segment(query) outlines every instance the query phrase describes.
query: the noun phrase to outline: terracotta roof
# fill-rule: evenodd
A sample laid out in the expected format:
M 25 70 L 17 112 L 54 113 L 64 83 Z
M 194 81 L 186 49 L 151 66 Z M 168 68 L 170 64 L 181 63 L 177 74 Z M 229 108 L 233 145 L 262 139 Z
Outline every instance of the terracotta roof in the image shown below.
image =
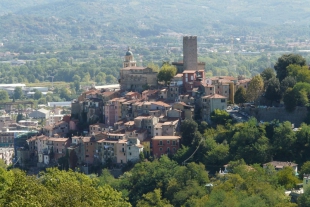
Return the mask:
M 70 138 L 49 138 L 46 140 L 50 141 L 59 142 L 64 142 L 68 140 Z
M 127 67 L 125 68 L 120 69 L 122 70 L 143 70 L 147 68 L 148 67 Z
M 154 102 L 153 104 L 162 106 L 166 107 L 170 107 L 170 105 L 161 101 L 156 101 L 158 102 Z
M 202 98 L 206 98 L 217 99 L 223 99 L 223 98 L 227 99 L 227 97 L 217 94 L 213 94 L 215 95 L 210 95 L 202 97 Z
M 193 70 L 184 70 L 183 73 L 195 73 L 197 71 Z
M 271 162 L 263 164 L 264 166 L 269 165 L 271 165 L 277 168 L 281 168 L 289 166 L 294 167 L 294 166 L 298 166 L 298 164 L 290 162 L 274 161 Z
M 162 139 L 181 139 L 181 137 L 179 136 L 155 136 L 151 139 L 161 140 Z

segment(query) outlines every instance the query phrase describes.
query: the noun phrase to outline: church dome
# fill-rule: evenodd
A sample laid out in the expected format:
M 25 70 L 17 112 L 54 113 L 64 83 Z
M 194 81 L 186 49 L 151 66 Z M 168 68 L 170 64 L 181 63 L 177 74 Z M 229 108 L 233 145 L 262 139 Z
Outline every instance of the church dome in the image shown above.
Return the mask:
M 129 47 L 127 53 L 126 51 L 126 56 L 133 56 L 133 54 L 130 50 L 130 49 Z

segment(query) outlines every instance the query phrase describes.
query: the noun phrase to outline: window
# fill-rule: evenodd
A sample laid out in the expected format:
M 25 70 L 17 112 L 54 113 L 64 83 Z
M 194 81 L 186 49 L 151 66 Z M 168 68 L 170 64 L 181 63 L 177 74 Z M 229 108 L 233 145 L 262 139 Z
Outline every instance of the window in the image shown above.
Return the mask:
M 159 141 L 159 145 L 162 145 L 164 143 L 161 141 Z
M 170 144 L 170 140 L 167 140 L 167 144 Z
M 129 146 L 129 151 L 131 149 Z
M 225 101 L 225 99 L 221 99 L 221 102 L 224 103 Z
M 162 148 L 159 148 L 160 151 L 162 151 Z
M 173 148 L 174 153 L 176 150 L 176 148 Z
M 167 148 L 167 153 L 170 153 L 170 148 Z
M 158 133 L 156 133 L 156 136 L 158 136 Z
M 172 145 L 176 145 L 176 141 L 174 141 L 173 140 Z

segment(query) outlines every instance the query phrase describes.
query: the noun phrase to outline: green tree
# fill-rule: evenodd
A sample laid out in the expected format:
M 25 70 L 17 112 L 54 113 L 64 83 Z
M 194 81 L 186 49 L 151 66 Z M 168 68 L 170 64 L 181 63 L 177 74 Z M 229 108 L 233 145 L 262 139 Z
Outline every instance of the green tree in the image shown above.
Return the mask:
M 255 75 L 249 83 L 248 87 L 246 91 L 247 101 L 255 101 L 259 98 L 263 91 L 264 87 L 264 83 L 262 77 L 259 75 Z
M 76 82 L 80 82 L 81 81 L 81 77 L 78 75 L 74 75 L 72 78 L 73 82 L 78 81 Z
M 159 72 L 157 77 L 159 82 L 165 82 L 165 85 L 167 85 L 167 83 L 171 81 L 172 78 L 176 75 L 177 71 L 176 67 L 168 63 L 164 63 Z
M 310 161 L 308 161 L 304 163 L 301 168 L 299 174 L 300 179 L 303 179 L 305 173 L 306 174 L 310 174 Z
M 231 118 L 228 112 L 224 111 L 226 110 L 215 109 L 211 114 L 211 120 L 214 125 L 225 125 L 230 119 L 231 121 Z
M 158 65 L 153 63 L 154 62 L 151 62 L 147 64 L 147 67 L 152 69 L 154 73 L 155 72 L 159 72 L 159 66 Z
M 266 70 L 265 68 L 261 74 L 260 74 L 263 79 L 264 83 L 266 83 L 271 79 L 276 77 L 276 73 L 275 73 L 274 69 L 270 68 L 266 68 Z
M 141 200 L 138 201 L 137 206 L 138 207 L 151 207 L 155 206 L 160 207 L 173 207 L 169 202 L 168 200 L 164 199 L 162 199 L 161 192 L 161 190 L 160 189 L 156 189 L 152 192 L 150 192 L 148 193 L 143 195 Z
M 42 92 L 41 92 L 37 90 L 36 90 L 34 94 L 34 99 L 37 100 L 41 99 L 42 97 Z
M 299 184 L 299 181 L 297 177 L 295 176 L 294 171 L 292 167 L 284 167 L 282 170 L 278 171 L 277 175 L 279 184 L 283 186 L 287 189 L 291 189 L 295 187 L 298 182 Z
M 280 83 L 278 79 L 274 77 L 267 81 L 267 85 L 265 95 L 266 99 L 270 100 L 271 102 L 271 106 L 274 101 L 279 101 L 281 98 L 281 92 Z
M 297 54 L 284 54 L 279 58 L 274 66 L 275 71 L 277 72 L 277 76 L 280 82 L 289 75 L 289 72 L 287 68 L 289 65 L 294 64 L 302 66 L 304 66 L 306 65 L 306 61 L 301 55 Z
M 281 90 L 282 96 L 283 96 L 288 88 L 292 88 L 294 87 L 296 83 L 296 79 L 294 77 L 288 76 L 282 80 L 281 83 Z
M 62 88 L 61 88 L 60 92 L 59 96 L 60 94 L 60 98 L 68 100 L 70 100 L 71 92 L 68 88 L 64 87 Z
M 310 83 L 310 71 L 308 66 L 307 65 L 303 66 L 298 65 L 294 64 L 292 64 L 287 67 L 287 72 L 288 70 L 289 76 L 290 76 L 295 78 L 297 82 L 305 82 Z
M 7 91 L 3 90 L 0 90 L 0 101 L 5 102 L 9 100 L 9 97 Z
M 306 188 L 304 191 L 304 193 L 299 196 L 298 199 L 298 206 L 301 207 L 310 207 L 310 188 Z
M 14 92 L 14 98 L 17 99 L 22 99 L 23 97 L 23 92 L 21 87 L 15 87 Z
M 241 104 L 246 102 L 246 91 L 243 87 L 239 87 L 235 93 L 234 100 L 235 103 L 237 104 Z
M 193 141 L 195 136 L 195 132 L 199 131 L 198 130 L 198 125 L 194 120 L 190 120 L 186 119 L 181 124 L 181 128 L 182 144 L 186 146 L 187 146 L 191 145 Z
M 290 112 L 295 110 L 297 103 L 297 101 L 295 93 L 293 89 L 292 88 L 288 88 L 285 93 L 283 97 L 283 101 L 285 106 L 285 109 Z

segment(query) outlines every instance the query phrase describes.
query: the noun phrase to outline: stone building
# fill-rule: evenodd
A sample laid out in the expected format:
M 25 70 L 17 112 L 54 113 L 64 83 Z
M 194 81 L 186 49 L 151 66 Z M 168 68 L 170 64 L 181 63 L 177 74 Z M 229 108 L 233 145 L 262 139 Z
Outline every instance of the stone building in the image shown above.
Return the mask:
M 129 49 L 126 53 L 124 62 L 123 63 L 123 67 L 120 71 L 120 75 L 119 80 L 121 90 L 133 91 L 137 91 L 139 92 L 143 91 L 146 87 L 156 87 L 157 85 L 157 72 L 152 72 L 154 71 L 150 68 L 146 67 L 137 67 L 132 53 Z
M 198 62 L 197 43 L 197 36 L 184 36 L 183 39 L 183 62 L 172 62 L 172 65 L 175 65 L 177 68 L 178 73 L 182 73 L 185 70 L 195 70 L 193 71 L 200 70 L 204 70 L 205 68 L 205 63 L 203 62 Z

